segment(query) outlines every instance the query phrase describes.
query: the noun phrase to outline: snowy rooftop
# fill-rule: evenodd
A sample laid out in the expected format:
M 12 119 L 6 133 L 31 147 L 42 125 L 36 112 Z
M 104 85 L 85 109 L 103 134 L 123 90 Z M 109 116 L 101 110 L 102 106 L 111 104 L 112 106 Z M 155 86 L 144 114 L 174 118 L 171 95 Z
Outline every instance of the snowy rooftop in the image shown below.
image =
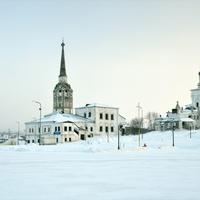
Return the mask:
M 71 114 L 65 114 L 65 113 L 63 114 L 58 112 L 54 112 L 44 116 L 41 120 L 41 122 L 59 122 L 57 123 L 65 122 L 93 122 L 93 121 L 77 115 Z M 29 123 L 35 123 L 33 122 L 37 123 L 39 122 L 39 118 L 38 120 L 30 121 L 32 122 L 26 122 Z
M 90 103 L 92 104 L 87 104 L 83 107 L 77 107 L 76 109 L 88 107 L 98 107 L 109 108 L 113 108 L 117 109 L 119 108 L 115 107 L 103 104 L 97 103 Z

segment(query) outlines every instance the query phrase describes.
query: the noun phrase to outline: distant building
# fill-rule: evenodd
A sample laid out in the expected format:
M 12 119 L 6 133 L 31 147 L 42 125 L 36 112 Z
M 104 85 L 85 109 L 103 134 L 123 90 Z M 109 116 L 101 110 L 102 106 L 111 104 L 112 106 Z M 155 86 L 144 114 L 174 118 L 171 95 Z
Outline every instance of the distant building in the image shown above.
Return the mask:
M 173 108 L 171 112 L 168 111 L 166 117 L 162 117 L 156 118 L 154 123 L 155 129 L 156 130 L 163 131 L 167 130 L 172 129 L 173 126 L 176 129 L 183 129 L 183 128 L 187 129 L 194 128 L 195 124 L 195 120 L 192 119 L 192 111 L 190 110 L 181 108 L 178 101 L 175 107 L 176 108 Z
M 61 45 L 62 47 L 60 68 L 59 81 L 56 85 L 53 91 L 53 113 L 46 115 L 40 119 L 25 123 L 26 131 L 26 139 L 28 143 L 34 143 L 39 142 L 42 144 L 52 144 L 68 142 L 76 141 L 80 139 L 86 139 L 87 137 L 91 137 L 104 134 L 108 135 L 113 134 L 117 134 L 119 130 L 119 125 L 125 123 L 126 119 L 119 114 L 119 109 L 115 107 L 108 106 L 99 104 L 88 104 L 83 107 L 75 108 L 75 114 L 73 114 L 73 91 L 67 79 L 67 75 L 65 65 L 64 47 L 65 45 L 63 41 Z M 39 129 L 41 124 L 41 130 Z
M 185 106 L 185 108 L 180 107 L 178 101 L 175 107 L 171 112 L 167 112 L 167 116 L 163 118 L 161 117 L 156 119 L 154 124 L 156 130 L 164 130 L 171 129 L 173 125 L 174 127 L 180 129 L 184 128 L 188 129 L 192 127 L 193 128 L 200 128 L 200 71 L 199 74 L 199 82 L 196 89 L 192 89 L 191 92 L 191 97 L 192 103 L 188 105 Z

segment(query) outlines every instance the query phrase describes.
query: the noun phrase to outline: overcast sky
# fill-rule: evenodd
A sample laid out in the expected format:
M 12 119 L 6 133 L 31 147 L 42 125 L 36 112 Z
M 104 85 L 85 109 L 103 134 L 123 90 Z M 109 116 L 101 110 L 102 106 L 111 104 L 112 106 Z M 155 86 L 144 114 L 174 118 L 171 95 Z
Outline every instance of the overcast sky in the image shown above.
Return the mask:
M 32 100 L 37 100 L 42 102 L 43 115 L 52 112 L 53 106 L 53 89 L 58 80 L 61 52 L 60 44 L 64 36 L 66 44 L 65 48 L 66 64 L 68 79 L 74 91 L 74 107 L 82 106 L 86 104 L 95 102 L 119 107 L 121 114 L 129 120 L 137 115 L 136 105 L 140 102 L 144 112 L 153 111 L 160 113 L 165 113 L 176 105 L 178 99 L 181 106 L 190 103 L 190 89 L 196 88 L 198 81 L 198 73 L 200 69 L 200 1 L 185 0 L 110 0 L 50 1 L 32 1 L 0 1 L 0 78 L 1 82 L 0 87 L 0 131 L 17 130 L 17 121 L 21 122 L 22 129 L 24 122 L 39 117 L 38 105 L 33 103 Z

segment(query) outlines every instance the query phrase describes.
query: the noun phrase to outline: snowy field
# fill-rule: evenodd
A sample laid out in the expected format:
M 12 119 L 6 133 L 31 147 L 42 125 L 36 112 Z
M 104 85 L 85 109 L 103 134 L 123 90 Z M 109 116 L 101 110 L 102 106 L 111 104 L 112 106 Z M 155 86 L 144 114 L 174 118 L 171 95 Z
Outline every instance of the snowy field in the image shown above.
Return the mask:
M 152 132 L 144 135 L 142 142 L 147 144 L 147 148 L 138 148 L 138 136 L 127 136 L 121 137 L 121 150 L 117 151 L 117 137 L 111 137 L 109 143 L 106 142 L 106 138 L 93 138 L 89 140 L 53 146 L 24 145 L 16 146 L 0 146 L 0 200 L 200 200 L 200 131 L 194 132 L 191 139 L 189 137 L 189 131 L 175 131 L 175 147 L 171 147 L 172 141 L 171 132 Z

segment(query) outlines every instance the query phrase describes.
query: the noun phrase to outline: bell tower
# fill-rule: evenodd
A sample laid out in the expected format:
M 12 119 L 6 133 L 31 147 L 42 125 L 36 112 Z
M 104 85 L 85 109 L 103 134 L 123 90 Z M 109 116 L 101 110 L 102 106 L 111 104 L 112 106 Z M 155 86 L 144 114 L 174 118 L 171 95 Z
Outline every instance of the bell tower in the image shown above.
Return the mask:
M 70 85 L 67 81 L 67 77 L 65 65 L 65 60 L 64 47 L 65 45 L 63 40 L 61 44 L 62 49 L 61 56 L 60 70 L 59 81 L 56 85 L 53 91 L 53 111 L 56 111 L 62 113 L 67 113 L 71 114 L 73 111 L 73 90 L 72 90 Z

